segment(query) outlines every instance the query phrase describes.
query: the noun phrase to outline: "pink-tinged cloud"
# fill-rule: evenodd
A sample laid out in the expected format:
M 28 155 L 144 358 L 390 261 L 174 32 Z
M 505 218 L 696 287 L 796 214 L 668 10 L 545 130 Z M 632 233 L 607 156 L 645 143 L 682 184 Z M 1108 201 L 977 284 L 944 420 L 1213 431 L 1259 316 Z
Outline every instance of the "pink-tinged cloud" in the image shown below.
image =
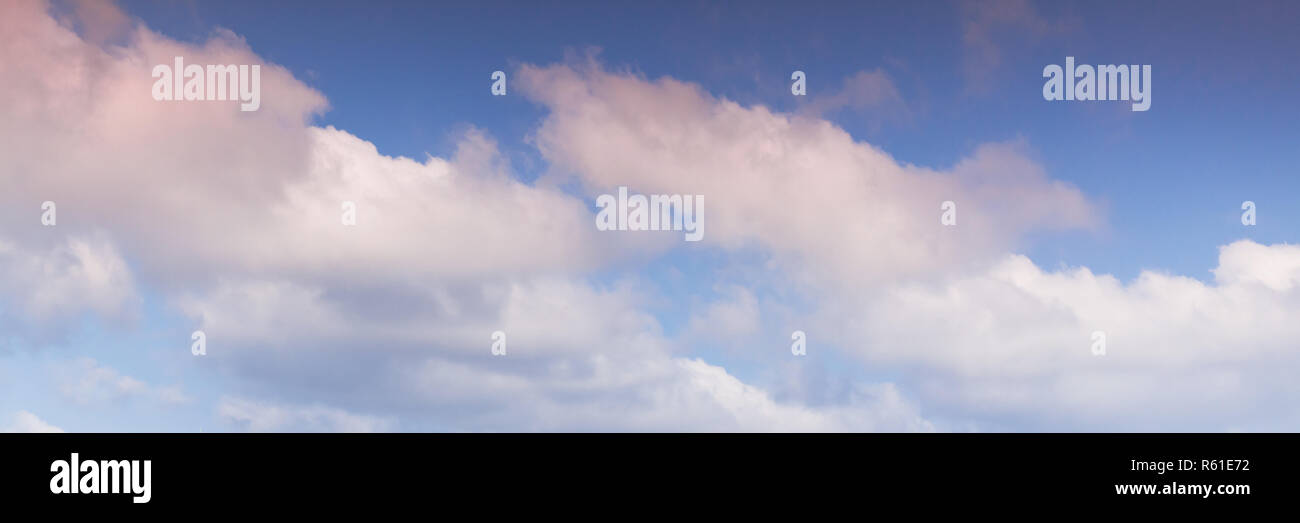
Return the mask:
M 831 286 L 930 274 L 1004 252 L 1022 234 L 1035 229 L 1087 228 L 1100 222 L 1092 204 L 1073 186 L 1050 179 L 1020 143 L 986 144 L 950 169 L 932 169 L 905 164 L 823 120 L 775 113 L 763 106 L 747 107 L 709 95 L 697 86 L 668 78 L 650 81 L 631 74 L 609 72 L 593 61 L 570 65 L 522 66 L 520 84 L 525 94 L 551 110 L 534 137 L 557 177 L 576 177 L 591 194 L 611 192 L 620 185 L 645 194 L 699 194 L 706 198 L 705 244 L 725 249 L 760 248 L 799 269 L 818 273 L 821 284 Z M 941 203 L 955 201 L 959 217 L 956 228 L 940 227 Z

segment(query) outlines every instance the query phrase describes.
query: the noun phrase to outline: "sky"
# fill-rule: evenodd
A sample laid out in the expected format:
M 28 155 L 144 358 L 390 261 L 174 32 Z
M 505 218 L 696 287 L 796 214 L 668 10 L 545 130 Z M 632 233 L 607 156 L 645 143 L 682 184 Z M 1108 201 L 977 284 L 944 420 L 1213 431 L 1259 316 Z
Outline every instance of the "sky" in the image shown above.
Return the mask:
M 0 430 L 94 432 L 345 431 L 1294 431 L 1297 425 L 1300 287 L 1300 131 L 1299 6 L 1291 2 L 806 2 L 472 2 L 121 2 L 15 0 L 0 7 L 0 408 Z M 191 64 L 261 65 L 260 109 L 242 112 L 235 101 L 157 101 L 152 70 L 178 56 Z M 702 195 L 701 241 L 684 241 L 682 231 L 600 231 L 598 198 L 621 187 L 643 195 Z M 1044 68 L 1074 63 L 1150 65 L 1150 108 L 1134 112 L 1131 102 L 1045 100 Z M 505 95 L 493 95 L 494 71 L 505 72 Z M 205 354 L 194 355 L 194 332 L 204 333 Z M 793 93 L 794 71 L 804 72 L 803 95 Z M 505 355 L 492 353 L 497 331 L 505 336 Z M 45 202 L 56 205 L 56 223 L 45 224 Z

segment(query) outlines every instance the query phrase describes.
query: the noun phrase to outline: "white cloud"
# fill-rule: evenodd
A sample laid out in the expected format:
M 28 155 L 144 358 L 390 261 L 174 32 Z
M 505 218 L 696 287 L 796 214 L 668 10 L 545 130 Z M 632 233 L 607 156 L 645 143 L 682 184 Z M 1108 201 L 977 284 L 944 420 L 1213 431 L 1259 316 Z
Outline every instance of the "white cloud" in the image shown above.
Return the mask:
M 1275 245 L 1267 246 L 1248 241 L 1239 241 L 1221 249 L 1219 266 L 1213 271 L 1219 284 L 1249 287 L 1259 285 L 1280 293 L 1287 292 L 1300 284 L 1300 245 Z
M 756 297 L 749 289 L 738 285 L 732 285 L 720 289 L 723 296 L 719 300 L 707 305 L 701 313 L 692 317 L 688 329 L 688 333 L 697 337 L 725 340 L 739 340 L 755 334 L 760 330 L 761 314 Z
M 670 356 L 675 347 L 659 333 L 657 322 L 640 310 L 644 305 L 631 286 L 600 291 L 562 280 L 510 284 L 479 296 L 490 285 L 465 293 L 441 292 L 432 313 L 407 317 L 342 315 L 322 294 L 275 287 L 189 303 L 204 318 L 212 363 L 234 366 L 241 374 L 275 376 L 278 391 L 307 398 L 321 397 L 363 404 L 390 417 L 412 416 L 444 430 L 932 430 L 917 408 L 890 385 L 863 386 L 850 405 L 810 408 L 796 403 L 775 401 L 765 392 L 704 361 Z M 270 408 L 244 415 L 255 431 L 294 424 L 277 420 L 290 414 Z M 490 356 L 490 332 L 506 331 L 508 355 Z M 211 333 L 229 333 L 228 339 Z
M 13 415 L 11 424 L 0 432 L 13 433 L 63 433 L 64 430 L 48 423 L 42 420 L 34 414 L 24 410 L 20 410 Z
M 6 305 L 0 312 L 0 322 L 11 332 L 34 334 L 49 331 L 54 332 L 62 321 L 76 320 L 83 312 L 92 312 L 102 318 L 124 320 L 134 317 L 139 300 L 135 293 L 132 275 L 117 250 L 102 235 L 90 238 L 70 238 L 64 243 L 45 251 L 34 252 L 13 243 L 0 240 L 0 302 Z
M 1299 364 L 1295 341 L 1300 334 L 1292 312 L 1300 308 L 1300 248 L 1289 245 L 1267 246 L 1244 240 L 1222 247 L 1214 283 L 1148 271 L 1128 283 L 1082 268 L 1045 272 L 1023 256 L 1011 256 L 981 272 L 940 282 L 899 284 L 877 295 L 858 298 L 843 296 L 821 319 L 835 317 L 843 324 L 823 323 L 826 333 L 843 333 L 840 341 L 869 365 L 916 369 L 909 377 L 928 406 L 954 405 L 976 417 L 994 414 L 1028 416 L 1045 428 L 1055 426 L 1212 430 L 1224 430 L 1240 424 L 1262 423 L 1274 402 L 1300 393 L 1283 370 Z M 1093 331 L 1104 331 L 1107 343 L 1105 356 L 1092 355 Z
M 136 270 L 166 290 L 183 289 L 239 273 L 266 274 L 291 273 L 306 278 L 412 279 L 575 271 L 595 267 L 606 252 L 597 243 L 586 203 L 555 190 L 515 182 L 494 143 L 481 132 L 467 132 L 452 159 L 428 158 L 423 162 L 379 155 L 374 145 L 338 129 L 312 127 L 308 121 L 328 107 L 324 97 L 280 67 L 263 61 L 235 34 L 221 30 L 201 46 L 173 41 L 142 26 L 133 28 L 125 46 L 99 46 L 86 41 L 44 13 L 44 3 L 23 0 L 7 7 L 0 29 L 0 61 L 5 64 L 0 84 L 0 135 L 13 153 L 0 157 L 0 181 L 12 189 L 0 194 L 0 239 L 41 250 L 62 239 L 112 231 L 113 244 L 131 257 Z M 156 102 L 149 97 L 153 64 L 171 64 L 175 55 L 192 64 L 261 64 L 263 103 L 257 112 L 243 112 L 221 103 Z M 55 229 L 19 225 L 37 222 L 40 203 L 49 200 L 58 204 L 60 221 Z M 357 205 L 358 226 L 341 226 L 341 204 L 347 200 Z
M 918 408 L 890 384 L 858 387 L 845 404 L 815 407 L 776 400 L 760 388 L 745 384 L 722 368 L 697 359 L 681 358 L 652 358 L 634 359 L 595 355 L 582 359 L 574 358 L 552 365 L 540 374 L 531 369 L 524 375 L 518 367 L 478 368 L 445 360 L 429 360 L 405 373 L 411 388 L 427 402 L 473 406 L 448 421 L 472 430 L 792 431 L 931 431 L 936 427 L 920 415 Z
M 73 360 L 59 363 L 54 369 L 60 393 L 68 400 L 81 405 L 91 405 L 137 398 L 145 398 L 162 405 L 175 405 L 187 403 L 192 400 L 177 386 L 153 386 L 119 372 L 88 357 L 82 357 Z
M 1027 230 L 1090 227 L 1099 221 L 1092 206 L 1075 187 L 1049 179 L 1020 143 L 986 144 L 951 169 L 942 171 L 901 164 L 873 145 L 855 141 L 849 134 L 826 121 L 774 113 L 762 106 L 746 107 L 709 95 L 696 86 L 668 78 L 650 81 L 628 74 L 607 72 L 596 62 L 542 67 L 524 65 L 518 75 L 521 92 L 550 109 L 535 140 L 557 177 L 574 176 L 593 195 L 621 186 L 649 194 L 697 194 L 705 196 L 704 244 L 735 251 L 755 247 L 771 252 L 779 263 L 798 278 L 829 288 L 932 274 L 974 260 L 999 255 Z M 958 227 L 938 227 L 941 202 L 952 200 L 958 204 Z
M 355 414 L 339 409 L 319 405 L 301 406 L 258 401 L 236 397 L 223 397 L 218 402 L 217 413 L 223 420 L 243 430 L 254 432 L 280 431 L 285 432 L 339 432 L 358 433 L 381 432 L 388 430 L 393 425 L 391 421 L 371 416 Z
M 161 294 L 209 335 L 204 365 L 224 370 L 237 385 L 253 384 L 261 399 L 225 396 L 216 406 L 218 416 L 242 430 L 380 431 L 423 420 L 446 430 L 934 430 L 932 406 L 947 419 L 994 426 L 1006 418 L 1030 427 L 1256 427 L 1266 400 L 1298 396 L 1281 370 L 1292 364 L 1300 261 L 1296 247 L 1237 243 L 1224 248 L 1214 284 L 1148 272 L 1129 285 L 1085 269 L 1045 273 L 1026 258 L 1006 255 L 1029 230 L 1091 227 L 1100 221 L 1094 206 L 1075 188 L 1050 179 L 1022 142 L 984 144 L 949 169 L 907 165 L 825 121 L 717 99 L 693 84 L 608 72 L 595 63 L 521 68 L 520 90 L 550 111 L 533 138 L 554 171 L 541 184 L 521 184 L 489 136 L 471 130 L 450 159 L 382 157 L 373 144 L 341 130 L 307 123 L 327 106 L 323 95 L 255 55 L 239 37 L 224 31 L 202 45 L 184 44 L 136 26 L 121 46 L 92 45 L 45 14 L 43 2 L 8 4 L 0 28 L 0 138 L 10 145 L 0 164 L 0 219 L 0 296 L 23 319 L 71 322 L 79 305 L 100 317 L 132 310 L 137 282 Z M 811 304 L 803 323 L 818 348 L 840 347 L 898 381 L 871 384 L 858 377 L 834 402 L 818 404 L 781 398 L 677 346 L 649 311 L 660 290 L 636 277 L 595 284 L 589 274 L 649 260 L 680 244 L 660 235 L 597 235 L 587 201 L 558 188 L 571 175 L 588 196 L 624 185 L 638 192 L 706 195 L 705 242 L 691 248 L 729 256 L 724 262 L 760 264 L 773 281 L 723 289 L 723 299 L 686 318 L 691 329 L 742 335 L 767 328 L 759 285 L 794 287 Z M 250 114 L 222 104 L 161 103 L 149 100 L 150 67 L 180 54 L 191 63 L 263 63 L 262 109 Z M 181 398 L 179 389 L 154 387 L 89 360 L 80 360 L 62 392 L 82 403 L 113 397 Z M 57 228 L 31 226 L 44 199 L 59 203 Z M 958 227 L 939 227 L 940 201 L 958 202 Z M 1108 356 L 1091 357 L 1089 332 L 1108 332 Z M 491 357 L 489 333 L 506 331 L 509 355 Z M 358 226 L 341 226 L 341 202 L 358 203 Z M 850 87 L 884 89 L 878 78 L 852 79 Z

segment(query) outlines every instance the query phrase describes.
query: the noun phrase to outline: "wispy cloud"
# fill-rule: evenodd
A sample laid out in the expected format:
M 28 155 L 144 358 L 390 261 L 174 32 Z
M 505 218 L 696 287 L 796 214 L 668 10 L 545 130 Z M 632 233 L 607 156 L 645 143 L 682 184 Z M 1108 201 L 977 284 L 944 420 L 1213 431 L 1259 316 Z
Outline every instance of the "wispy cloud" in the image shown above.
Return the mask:
M 0 432 L 11 433 L 62 433 L 64 430 L 46 422 L 34 414 L 27 411 L 23 410 L 15 413 L 12 417 L 11 423 L 3 428 Z

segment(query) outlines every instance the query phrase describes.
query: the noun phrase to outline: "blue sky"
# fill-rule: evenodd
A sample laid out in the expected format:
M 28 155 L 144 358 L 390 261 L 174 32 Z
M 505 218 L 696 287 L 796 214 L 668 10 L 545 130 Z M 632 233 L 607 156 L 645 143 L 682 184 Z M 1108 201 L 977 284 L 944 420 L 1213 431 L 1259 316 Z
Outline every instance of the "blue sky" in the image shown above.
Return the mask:
M 508 177 L 535 191 L 550 191 L 543 178 L 599 153 L 573 144 L 578 124 L 557 116 L 588 101 L 555 100 L 546 74 L 576 69 L 587 86 L 612 76 L 652 84 L 665 77 L 697 86 L 706 102 L 822 119 L 892 158 L 892 166 L 956 173 L 987 144 L 1011 144 L 1050 181 L 1066 183 L 1085 199 L 1095 227 L 1036 228 L 1043 215 L 1014 210 L 1019 181 L 1000 186 L 1008 210 L 988 210 L 1007 233 L 973 241 L 991 256 L 1022 254 L 1043 272 L 1074 277 L 1074 267 L 1117 278 L 1120 290 L 1097 284 L 1123 304 L 1097 305 L 1086 291 L 1051 298 L 1031 288 L 974 302 L 1005 305 L 1030 295 L 1043 299 L 1032 312 L 958 303 L 937 313 L 918 302 L 890 305 L 886 300 L 935 284 L 934 300 L 988 290 L 976 274 L 1000 275 L 993 260 L 922 273 L 890 268 L 857 284 L 808 284 L 802 274 L 833 275 L 839 264 L 826 260 L 809 264 L 784 240 L 740 234 L 736 244 L 634 249 L 594 267 L 514 268 L 483 276 L 388 281 L 292 263 L 248 278 L 271 283 L 293 280 L 279 271 L 311 274 L 295 282 L 343 309 L 376 310 L 408 306 L 383 289 L 448 286 L 409 303 L 470 311 L 499 285 L 555 274 L 648 316 L 655 326 L 619 340 L 652 340 L 674 366 L 700 360 L 767 394 L 758 408 L 778 421 L 745 423 L 748 410 L 725 409 L 738 425 L 646 416 L 614 421 L 602 417 L 609 409 L 635 412 L 645 398 L 678 397 L 629 386 L 606 391 L 547 385 L 503 385 L 479 397 L 442 388 L 387 389 L 419 364 L 407 357 L 407 325 L 387 321 L 370 343 L 348 335 L 247 338 L 257 357 L 188 354 L 195 309 L 211 316 L 220 284 L 244 278 L 253 267 L 176 269 L 158 250 L 174 248 L 107 226 L 98 232 L 127 263 L 135 312 L 127 322 L 97 310 L 9 336 L 11 348 L 0 353 L 1 415 L 22 410 L 69 431 L 318 430 L 955 430 L 1294 430 L 1291 416 L 1273 420 L 1265 403 L 1234 415 L 1232 405 L 1204 415 L 1184 410 L 1191 401 L 1143 389 L 1139 382 L 1170 390 L 1205 379 L 1223 357 L 1211 346 L 1169 356 L 1156 346 L 1132 369 L 1081 371 L 1079 379 L 1110 379 L 1173 414 L 1152 421 L 1115 406 L 1080 407 L 1072 393 L 1042 405 L 1015 397 L 1066 388 L 1071 372 L 1053 362 L 1029 372 L 1014 367 L 1039 357 L 1019 352 L 996 370 L 940 363 L 949 341 L 925 338 L 910 352 L 881 348 L 911 343 L 908 336 L 854 316 L 872 310 L 914 311 L 918 330 L 958 316 L 1004 338 L 966 351 L 1055 346 L 1052 336 L 1028 328 L 1064 307 L 1077 317 L 1195 300 L 1197 312 L 1132 326 L 1130 339 L 1165 340 L 1193 315 L 1241 308 L 1238 289 L 1214 278 L 1222 247 L 1247 239 L 1284 260 L 1241 270 L 1241 281 L 1267 281 L 1274 293 L 1253 298 L 1266 311 L 1225 325 L 1246 329 L 1223 337 L 1261 347 L 1224 370 L 1224 397 L 1243 403 L 1297 393 L 1266 379 L 1249 386 L 1264 368 L 1291 365 L 1289 333 L 1269 321 L 1268 307 L 1297 304 L 1288 277 L 1266 272 L 1287 265 L 1300 217 L 1300 103 L 1295 95 L 1300 79 L 1300 6 L 1285 2 L 1147 2 L 1138 6 L 1103 2 L 735 2 L 559 2 L 476 2 L 466 5 L 419 2 L 169 2 L 124 0 L 118 4 L 135 26 L 197 50 L 227 28 L 263 63 L 284 66 L 293 80 L 327 99 L 328 110 L 306 113 L 308 127 L 333 127 L 374 145 L 381 156 L 452 159 L 468 133 L 488 136 L 507 165 Z M 1083 64 L 1150 64 L 1153 78 L 1151 110 L 1133 113 L 1126 102 L 1050 102 L 1042 99 L 1042 69 L 1068 56 Z M 523 359 L 474 379 L 484 387 L 529 380 L 552 383 L 555 369 L 597 364 L 572 354 L 589 339 L 560 337 L 554 359 Z M 897 95 L 877 103 L 811 111 L 862 71 L 884 79 Z M 580 168 L 554 191 L 591 206 L 601 181 L 621 178 Z M 739 304 L 743 336 L 709 331 L 716 303 Z M 786 332 L 803 327 L 818 344 L 815 356 L 791 362 Z M 491 399 L 533 386 L 555 403 L 505 408 Z M 1187 300 L 1177 299 L 1178 281 L 1141 286 L 1143 270 L 1200 281 Z M 510 72 L 510 95 L 491 96 L 489 74 L 498 69 Z M 451 343 L 436 361 L 480 368 Z M 807 72 L 807 97 L 790 95 L 790 73 Z M 1248 199 L 1258 206 L 1258 225 L 1242 226 L 1240 205 Z M 8 227 L 11 242 L 40 251 L 42 244 Z M 968 382 L 951 395 L 934 388 L 953 375 Z M 29 299 L 14 290 L 0 300 L 14 310 Z M 1244 246 L 1234 251 L 1253 263 L 1266 256 Z M 56 3 L 53 13 L 76 19 L 76 8 Z M 627 156 L 663 159 L 648 146 Z M 126 31 L 117 44 L 145 49 Z M 600 71 L 582 71 L 585 56 L 594 56 Z M 623 327 L 610 303 L 591 298 Z M 392 400 L 398 394 L 429 394 L 420 401 Z M 1047 190 L 1025 181 L 1031 201 Z M 1059 415 L 1061 408 L 1085 411 L 1077 420 Z M 1221 301 L 1198 302 L 1205 293 L 1222 293 Z M 310 345 L 325 357 L 290 351 Z M 405 241 L 439 243 L 434 235 Z M 758 338 L 777 350 L 755 349 Z M 67 23 L 89 41 L 85 27 Z M 445 257 L 476 256 L 452 250 Z

